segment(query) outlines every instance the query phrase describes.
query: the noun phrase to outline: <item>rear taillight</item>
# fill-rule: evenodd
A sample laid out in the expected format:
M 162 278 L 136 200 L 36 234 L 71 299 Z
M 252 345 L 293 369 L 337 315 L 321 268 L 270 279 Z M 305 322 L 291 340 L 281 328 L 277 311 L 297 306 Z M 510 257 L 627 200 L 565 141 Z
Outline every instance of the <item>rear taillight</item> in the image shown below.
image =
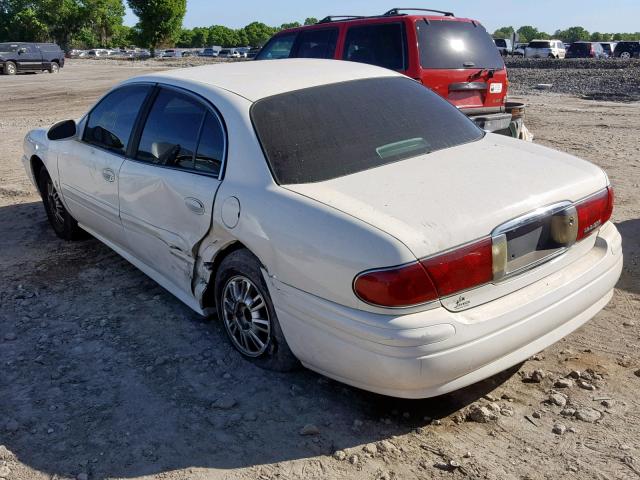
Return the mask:
M 493 264 L 492 239 L 488 237 L 481 240 L 429 258 L 421 261 L 422 264 L 433 281 L 440 296 L 445 296 L 489 282 L 493 279 Z
M 363 272 L 355 278 L 353 288 L 358 298 L 370 304 L 385 307 L 405 307 L 419 305 L 491 282 L 502 278 L 507 264 L 507 244 L 506 235 L 491 236 L 407 265 Z M 562 222 L 555 221 L 555 235 L 560 235 L 556 241 L 569 245 L 582 239 L 594 232 L 611 218 L 614 200 L 613 188 L 609 187 L 567 208 L 569 218 L 562 218 Z M 573 208 L 578 220 L 577 235 L 572 223 L 574 217 Z M 560 218 L 560 214 L 556 212 L 555 217 Z M 567 234 L 572 238 L 565 238 Z
M 438 294 L 431 280 L 420 263 L 416 262 L 407 265 L 385 269 L 365 272 L 356 277 L 354 284 L 354 291 L 361 300 L 371 304 L 388 307 L 403 307 L 421 304 L 437 299 Z
M 614 199 L 613 188 L 610 186 L 605 189 L 580 202 L 575 205 L 577 211 L 578 221 L 578 230 L 576 240 L 581 240 L 597 230 L 601 226 L 605 224 L 611 217 L 613 209 Z

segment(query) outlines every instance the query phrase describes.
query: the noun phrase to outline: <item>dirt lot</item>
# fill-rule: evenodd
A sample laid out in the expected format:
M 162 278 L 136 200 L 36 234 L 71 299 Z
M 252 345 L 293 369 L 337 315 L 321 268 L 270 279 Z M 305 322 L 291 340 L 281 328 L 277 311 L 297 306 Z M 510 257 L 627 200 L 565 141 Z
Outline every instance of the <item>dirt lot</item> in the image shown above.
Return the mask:
M 159 68 L 156 64 L 119 65 L 72 62 L 60 73 L 0 78 L 0 381 L 0 478 L 9 480 L 83 478 L 226 479 L 360 478 L 367 479 L 460 478 L 515 479 L 640 478 L 640 376 L 633 373 L 640 368 L 640 104 L 589 101 L 552 93 L 532 95 L 527 120 L 537 142 L 587 158 L 605 168 L 617 191 L 616 223 L 624 238 L 625 269 L 611 304 L 585 327 L 513 370 L 446 397 L 423 401 L 404 401 L 378 396 L 347 387 L 305 370 L 290 374 L 266 373 L 239 359 L 229 346 L 219 323 L 198 317 L 159 286 L 95 240 L 64 244 L 47 225 L 43 208 L 20 163 L 23 136 L 29 129 L 80 115 L 110 86 L 127 77 Z M 566 389 L 553 386 L 574 370 L 584 377 Z M 318 434 L 305 436 L 299 433 L 307 425 L 316 426 Z M 540 383 L 526 383 L 521 377 L 539 369 L 534 376 Z M 479 404 L 488 408 L 474 412 L 475 422 L 466 415 Z

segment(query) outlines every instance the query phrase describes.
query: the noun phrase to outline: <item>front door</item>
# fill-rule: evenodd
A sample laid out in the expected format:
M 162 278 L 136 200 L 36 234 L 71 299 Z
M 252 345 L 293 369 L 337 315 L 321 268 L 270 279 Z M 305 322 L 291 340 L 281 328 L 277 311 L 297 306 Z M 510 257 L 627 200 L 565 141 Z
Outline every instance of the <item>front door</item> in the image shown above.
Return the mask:
M 42 61 L 42 55 L 39 49 L 35 45 L 27 44 L 21 44 L 16 59 L 18 71 L 38 71 L 43 69 Z
M 120 171 L 120 214 L 126 234 L 129 251 L 166 280 L 187 294 L 192 295 L 192 281 L 199 244 L 211 227 L 214 199 L 220 183 L 219 176 L 225 152 L 225 134 L 219 116 L 214 109 L 199 98 L 178 89 L 162 87 L 158 92 L 143 127 L 133 159 L 125 161 Z
M 133 85 L 122 87 L 109 93 L 97 104 L 80 125 L 78 137 L 72 140 L 61 142 L 58 158 L 60 189 L 66 204 L 71 213 L 81 225 L 104 240 L 122 247 L 125 243 L 124 234 L 119 216 L 119 203 L 118 194 L 120 169 L 124 161 L 131 133 L 139 112 L 147 96 L 152 90 L 152 85 Z

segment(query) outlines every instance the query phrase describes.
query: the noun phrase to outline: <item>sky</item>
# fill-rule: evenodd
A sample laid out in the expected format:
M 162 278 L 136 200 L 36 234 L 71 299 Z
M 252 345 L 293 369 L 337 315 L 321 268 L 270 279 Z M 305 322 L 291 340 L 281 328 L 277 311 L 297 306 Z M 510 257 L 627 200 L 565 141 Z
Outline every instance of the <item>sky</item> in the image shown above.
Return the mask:
M 591 32 L 640 32 L 640 0 L 456 0 L 452 1 L 430 0 L 396 3 L 450 11 L 460 17 L 466 17 L 478 20 L 491 32 L 502 26 L 514 26 L 531 25 L 549 33 L 572 26 L 581 25 Z M 187 0 L 187 12 L 183 23 L 186 28 L 219 24 L 238 29 L 255 20 L 274 26 L 293 21 L 303 22 L 306 17 L 321 18 L 328 15 L 374 15 L 381 14 L 395 6 L 395 0 L 324 0 L 311 2 L 300 0 L 246 0 L 230 3 L 207 0 Z M 128 9 L 125 24 L 132 25 L 136 24 L 136 18 Z

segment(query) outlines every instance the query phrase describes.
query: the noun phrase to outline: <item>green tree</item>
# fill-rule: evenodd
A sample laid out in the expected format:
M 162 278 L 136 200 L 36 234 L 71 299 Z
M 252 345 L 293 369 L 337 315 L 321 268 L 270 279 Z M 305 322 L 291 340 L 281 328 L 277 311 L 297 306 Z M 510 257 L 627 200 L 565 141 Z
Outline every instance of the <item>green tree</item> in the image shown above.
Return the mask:
M 125 12 L 125 8 L 122 0 L 84 0 L 84 4 L 87 15 L 88 23 L 92 26 L 98 37 L 100 45 L 104 46 L 108 45 L 110 39 L 117 27 L 121 26 Z
M 132 46 L 136 43 L 132 37 L 132 28 L 128 26 L 124 25 L 119 25 L 114 28 L 110 41 L 108 45 L 111 47 L 120 48 L 124 48 Z
M 176 46 L 184 48 L 192 46 L 193 38 L 194 35 L 193 30 L 187 29 L 181 29 L 176 41 Z
M 191 47 L 201 48 L 208 46 L 209 29 L 202 27 L 196 27 L 192 29 L 193 33 Z
M 49 35 L 64 49 L 68 48 L 72 40 L 73 35 L 77 34 L 87 23 L 88 15 L 88 10 L 85 5 L 76 0 L 40 0 L 33 3 L 38 5 L 38 9 L 39 16 L 48 27 Z
M 496 38 L 510 39 L 515 30 L 512 26 L 508 26 L 510 27 L 502 27 L 498 29 L 494 32 L 493 37 Z
M 238 36 L 236 32 L 232 29 L 228 27 L 219 25 L 214 25 L 208 28 L 208 43 L 213 46 L 214 45 L 225 47 L 230 47 L 237 46 Z
M 138 35 L 144 46 L 149 46 L 152 56 L 155 56 L 155 51 L 156 47 L 164 42 L 169 42 L 175 39 L 179 34 L 184 16 L 186 12 L 186 0 L 127 0 L 130 8 L 139 20 L 135 27 L 138 32 Z
M 567 30 L 560 30 L 556 31 L 555 35 L 562 40 L 569 43 L 582 40 L 589 40 L 590 36 L 589 32 L 581 26 L 576 26 L 568 28 Z
M 7 40 L 24 41 L 44 41 L 48 40 L 49 36 L 47 25 L 41 20 L 40 16 L 34 8 L 29 7 L 19 11 L 8 20 L 7 27 Z
M 263 23 L 257 22 L 253 22 L 242 29 L 246 36 L 246 43 L 251 46 L 255 47 L 259 47 L 265 44 L 277 30 L 272 27 L 270 27 Z
M 300 27 L 301 25 L 300 23 L 296 21 L 297 22 L 286 23 L 282 24 L 279 29 L 282 30 Z
M 601 42 L 608 41 L 607 38 L 606 34 L 603 34 L 599 32 L 593 32 L 590 36 L 589 40 L 592 41 L 597 42 Z
M 305 19 L 304 24 L 305 25 L 313 25 L 318 23 L 318 19 L 314 17 L 309 17 Z
M 539 37 L 539 33 L 540 33 L 538 29 L 532 26 L 521 26 L 517 31 L 520 38 L 520 41 L 524 43 L 529 42 Z

